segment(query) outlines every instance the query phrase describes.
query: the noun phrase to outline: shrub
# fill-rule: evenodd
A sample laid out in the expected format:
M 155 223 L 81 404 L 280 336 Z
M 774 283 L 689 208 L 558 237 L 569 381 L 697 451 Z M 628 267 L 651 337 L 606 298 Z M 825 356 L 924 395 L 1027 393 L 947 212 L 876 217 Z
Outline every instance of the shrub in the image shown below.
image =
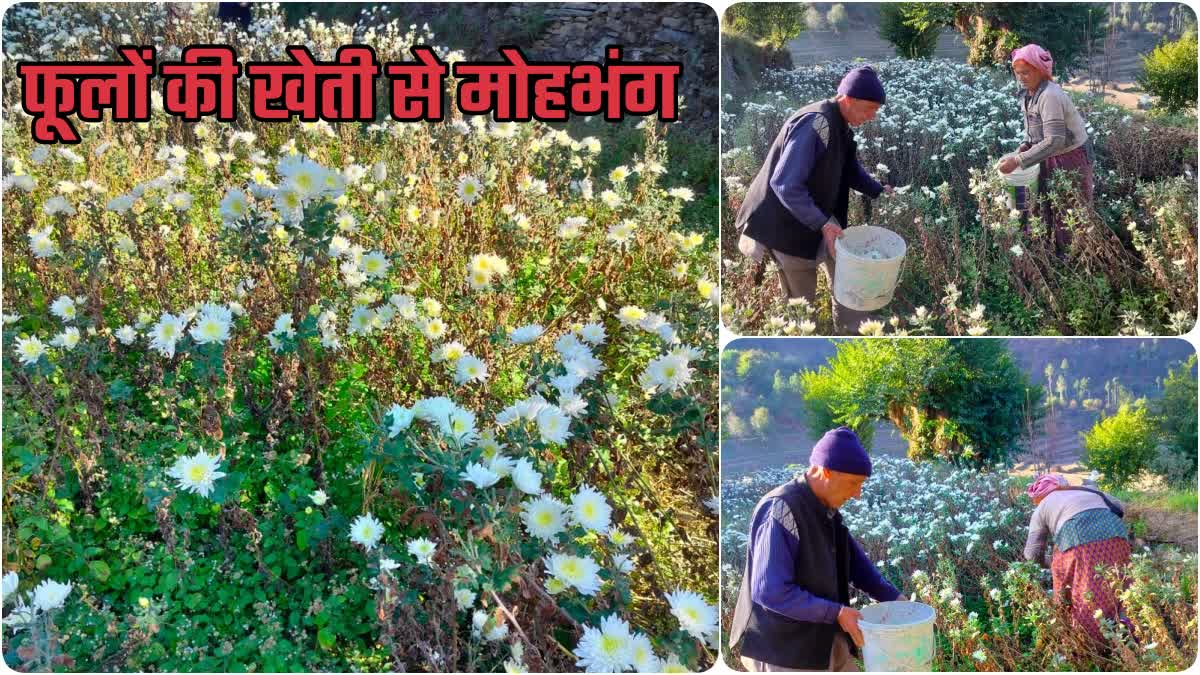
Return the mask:
M 1170 484 L 1178 486 L 1194 486 L 1197 475 L 1197 380 L 1196 375 L 1197 357 L 1193 354 L 1189 359 L 1170 372 L 1163 385 L 1163 396 L 1154 403 L 1154 410 L 1162 445 L 1150 468 L 1165 478 Z
M 892 44 L 898 56 L 911 59 L 932 57 L 936 49 L 939 32 L 939 26 L 930 26 L 920 30 L 906 24 L 904 15 L 899 5 L 892 3 L 882 3 L 880 9 L 878 31 L 879 37 Z
M 803 5 L 799 3 L 778 3 L 741 2 L 730 6 L 724 14 L 724 24 L 728 30 L 746 35 L 779 50 L 803 31 L 805 27 Z
M 1084 463 L 1087 467 L 1100 471 L 1103 475 L 1101 482 L 1107 487 L 1123 488 L 1148 468 L 1156 450 L 1154 421 L 1144 403 L 1139 401 L 1133 405 L 1122 405 L 1116 414 L 1098 421 L 1084 436 L 1085 454 Z
M 1177 40 L 1160 44 L 1149 54 L 1142 57 L 1142 71 L 1138 78 L 1139 85 L 1158 98 L 1159 105 L 1171 112 L 1196 106 L 1198 93 L 1197 74 L 1197 35 L 1193 32 L 1189 32 Z
M 759 407 L 755 409 L 751 419 L 751 427 L 760 435 L 765 435 L 770 425 L 770 417 L 769 410 L 765 407 Z

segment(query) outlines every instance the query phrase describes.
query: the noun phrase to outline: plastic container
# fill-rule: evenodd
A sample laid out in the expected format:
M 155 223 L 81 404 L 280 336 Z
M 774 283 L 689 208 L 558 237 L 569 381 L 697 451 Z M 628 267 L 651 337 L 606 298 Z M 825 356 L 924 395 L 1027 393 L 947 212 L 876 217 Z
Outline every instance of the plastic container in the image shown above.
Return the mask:
M 842 237 L 835 241 L 836 261 L 833 288 L 834 297 L 841 305 L 857 311 L 871 311 L 884 307 L 892 300 L 906 251 L 906 243 L 899 235 L 883 227 L 865 225 L 846 228 Z
M 935 646 L 934 635 L 935 609 L 925 603 L 906 601 L 893 601 L 875 604 L 862 609 L 862 618 L 858 624 L 863 634 L 864 644 L 862 651 L 865 670 L 873 672 L 906 672 L 931 671 Z
M 1009 208 L 1027 212 L 1031 207 L 1033 195 L 1037 192 L 1040 173 L 1040 163 L 1023 169 L 1019 167 L 1008 174 L 1001 174 L 1008 187 L 1007 192 Z

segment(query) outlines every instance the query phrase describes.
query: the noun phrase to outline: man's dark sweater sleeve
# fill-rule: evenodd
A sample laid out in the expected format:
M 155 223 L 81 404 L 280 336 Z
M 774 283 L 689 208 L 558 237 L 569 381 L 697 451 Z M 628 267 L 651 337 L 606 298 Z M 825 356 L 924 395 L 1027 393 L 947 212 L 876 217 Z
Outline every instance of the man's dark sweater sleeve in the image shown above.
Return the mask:
M 777 497 L 761 507 L 756 515 L 751 531 L 751 546 L 749 579 L 751 600 L 764 608 L 795 620 L 822 623 L 834 623 L 841 608 L 840 604 L 815 595 L 796 583 L 796 557 L 800 544 L 795 522 L 785 502 Z
M 883 191 L 883 186 L 870 175 L 861 165 L 856 157 L 854 157 L 850 180 L 850 188 L 868 196 L 873 199 L 878 198 Z
M 899 597 L 900 592 L 878 572 L 876 566 L 872 563 L 856 540 L 851 536 L 849 538 L 851 558 L 850 565 L 850 583 L 877 601 L 881 602 L 892 601 Z
M 822 116 L 814 113 L 805 116 L 790 131 L 781 154 L 769 181 L 771 188 L 784 207 L 801 223 L 814 231 L 819 231 L 830 218 L 815 203 L 807 186 L 809 175 L 818 158 L 825 152 L 826 146 L 814 124 L 818 120 L 827 124 Z

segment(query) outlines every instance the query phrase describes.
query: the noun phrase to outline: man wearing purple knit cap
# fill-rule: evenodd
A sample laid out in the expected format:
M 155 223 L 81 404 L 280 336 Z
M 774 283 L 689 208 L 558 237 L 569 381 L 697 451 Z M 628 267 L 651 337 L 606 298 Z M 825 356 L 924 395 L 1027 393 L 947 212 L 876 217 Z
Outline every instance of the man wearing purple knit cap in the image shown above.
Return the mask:
M 879 602 L 904 599 L 893 585 L 883 578 L 842 522 L 838 508 L 848 500 L 860 496 L 863 485 L 871 473 L 871 460 L 853 430 L 842 427 L 827 432 L 812 448 L 808 471 L 767 494 L 757 505 L 752 516 L 745 571 L 731 627 L 730 646 L 740 645 L 743 665 L 751 672 L 807 670 L 858 671 L 855 655 L 863 640 L 858 624 L 861 614 L 849 606 L 851 584 Z
M 784 294 L 790 298 L 816 299 L 818 267 L 823 267 L 831 285 L 835 271 L 835 243 L 848 223 L 849 194 L 852 189 L 874 199 L 893 188 L 879 184 L 859 163 L 852 129 L 872 120 L 886 99 L 882 83 L 873 68 L 863 65 L 844 74 L 835 97 L 801 108 L 785 122 L 748 190 L 735 221 L 741 235 L 738 249 L 755 261 L 755 285 L 760 282 L 767 259 L 775 262 Z M 845 307 L 834 300 L 832 310 L 836 333 L 857 334 L 861 323 L 871 315 Z

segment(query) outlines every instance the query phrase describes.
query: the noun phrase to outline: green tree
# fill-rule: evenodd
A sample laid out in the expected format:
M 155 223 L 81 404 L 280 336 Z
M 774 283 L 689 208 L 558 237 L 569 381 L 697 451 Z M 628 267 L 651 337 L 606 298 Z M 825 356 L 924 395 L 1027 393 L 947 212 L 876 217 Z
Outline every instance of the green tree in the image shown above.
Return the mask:
M 1132 405 L 1122 404 L 1116 414 L 1102 419 L 1095 424 L 1090 431 L 1084 434 L 1085 455 L 1084 466 L 1100 471 L 1103 475 L 1101 482 L 1107 487 L 1122 488 L 1148 468 L 1156 450 L 1154 421 L 1143 401 L 1139 400 Z
M 1158 98 L 1158 105 L 1171 114 L 1197 105 L 1198 85 L 1196 65 L 1198 57 L 1197 38 L 1195 31 L 1189 31 L 1177 40 L 1160 44 L 1149 54 L 1142 57 L 1142 70 L 1137 79 L 1139 86 Z
M 1158 422 L 1158 432 L 1161 445 L 1151 467 L 1154 472 L 1160 474 L 1172 485 L 1194 487 L 1197 475 L 1197 445 L 1198 441 L 1197 422 L 1197 357 L 1193 354 L 1189 359 L 1170 371 L 1163 384 L 1163 396 L 1154 403 L 1152 410 Z
M 905 2 L 898 5 L 907 25 L 922 32 L 934 26 L 950 26 L 961 34 L 968 49 L 968 63 L 979 66 L 1007 66 L 1012 50 L 1029 43 L 1038 43 L 1053 54 L 1055 75 L 1067 76 L 1081 65 L 1091 46 L 1104 35 L 1107 19 L 1108 5 L 1100 3 L 1003 3 L 969 2 L 933 3 Z
M 804 5 L 799 3 L 742 2 L 732 5 L 726 9 L 723 19 L 727 31 L 742 34 L 756 41 L 777 50 L 781 49 L 804 30 Z
M 909 442 L 908 454 L 913 460 L 937 458 L 961 464 L 985 465 L 1003 460 L 1019 447 L 1027 399 L 1031 404 L 1035 423 L 1041 412 L 1042 388 L 1029 383 L 1002 340 L 896 340 L 872 339 L 839 343 L 837 354 L 823 367 L 803 373 L 804 394 L 813 434 L 844 424 L 854 429 L 869 446 L 875 421 L 889 419 Z
M 848 20 L 847 14 L 844 5 L 839 3 L 832 6 L 826 16 L 826 21 L 830 29 L 837 33 L 839 33 L 846 28 Z
M 813 5 L 809 5 L 804 14 L 805 27 L 809 30 L 818 31 L 824 30 L 826 26 L 825 21 L 825 15 L 820 9 Z
M 741 438 L 747 436 L 746 424 L 743 419 L 731 411 L 726 417 L 725 424 L 721 426 L 722 438 Z
M 907 25 L 900 3 L 881 3 L 879 13 L 878 34 L 880 38 L 892 44 L 898 56 L 909 59 L 930 58 L 935 54 L 941 25 L 930 25 L 923 29 L 919 29 Z
M 758 435 L 765 436 L 770 424 L 770 417 L 769 410 L 765 407 L 757 407 L 754 411 L 750 421 L 751 426 Z

